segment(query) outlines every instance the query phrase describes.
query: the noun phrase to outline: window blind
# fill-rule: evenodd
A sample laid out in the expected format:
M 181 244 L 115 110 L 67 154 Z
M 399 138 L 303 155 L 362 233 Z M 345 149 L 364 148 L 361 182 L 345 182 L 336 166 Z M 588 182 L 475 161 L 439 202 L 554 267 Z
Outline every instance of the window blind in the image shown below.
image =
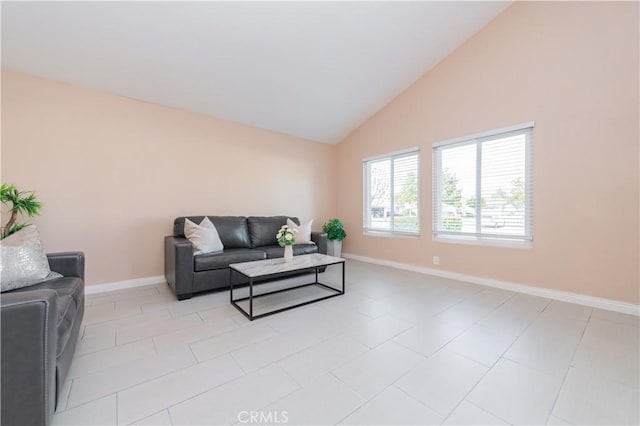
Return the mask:
M 364 186 L 364 231 L 368 233 L 378 233 L 419 235 L 419 187 L 420 183 L 419 170 L 419 150 L 412 150 L 363 160 Z
M 533 237 L 533 208 L 532 153 L 533 123 L 436 144 L 433 149 L 433 235 L 440 237 L 466 238 L 480 240 L 531 241 Z

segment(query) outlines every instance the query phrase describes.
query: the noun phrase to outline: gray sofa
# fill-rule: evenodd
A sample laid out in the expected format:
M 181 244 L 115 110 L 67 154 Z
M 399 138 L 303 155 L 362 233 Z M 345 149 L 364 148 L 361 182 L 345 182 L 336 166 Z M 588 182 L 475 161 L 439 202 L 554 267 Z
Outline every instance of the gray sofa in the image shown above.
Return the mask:
M 215 226 L 224 246 L 223 252 L 217 253 L 194 255 L 193 245 L 184 237 L 184 217 L 175 218 L 172 236 L 165 237 L 165 278 L 179 300 L 191 298 L 195 293 L 229 287 L 229 264 L 243 262 L 283 257 L 284 249 L 277 244 L 276 235 L 281 226 L 286 224 L 287 217 L 299 224 L 299 218 L 288 216 L 255 217 L 233 216 L 208 216 Z M 293 256 L 314 253 L 327 254 L 327 237 L 325 233 L 313 232 L 311 237 L 314 244 L 293 245 Z M 199 224 L 205 216 L 188 216 L 187 218 L 195 223 Z
M 79 252 L 47 254 L 51 270 L 60 273 L 63 277 L 4 293 L 0 296 L 1 304 L 1 425 L 50 425 L 61 389 L 70 367 L 84 313 L 84 254 Z

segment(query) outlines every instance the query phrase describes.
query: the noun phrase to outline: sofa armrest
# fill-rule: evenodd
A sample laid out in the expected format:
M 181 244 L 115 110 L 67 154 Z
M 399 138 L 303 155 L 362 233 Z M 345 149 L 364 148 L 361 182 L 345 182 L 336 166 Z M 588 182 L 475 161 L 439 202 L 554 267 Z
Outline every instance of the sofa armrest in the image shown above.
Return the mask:
M 323 232 L 312 232 L 311 235 L 311 239 L 318 247 L 318 253 L 324 254 L 327 255 L 328 251 L 327 245 L 328 237 L 327 239 L 327 234 Z
M 179 300 L 192 297 L 193 292 L 194 270 L 194 255 L 193 244 L 184 237 L 167 236 L 165 239 L 165 278 Z
M 66 277 L 80 277 L 84 282 L 85 262 L 84 252 L 61 252 L 59 253 L 51 253 L 47 254 L 50 268 L 52 271 L 57 272 Z
M 4 293 L 1 297 L 1 390 L 1 423 L 7 425 L 50 424 L 55 409 L 56 397 L 56 349 L 57 345 L 56 314 L 57 295 L 55 291 L 47 289 Z

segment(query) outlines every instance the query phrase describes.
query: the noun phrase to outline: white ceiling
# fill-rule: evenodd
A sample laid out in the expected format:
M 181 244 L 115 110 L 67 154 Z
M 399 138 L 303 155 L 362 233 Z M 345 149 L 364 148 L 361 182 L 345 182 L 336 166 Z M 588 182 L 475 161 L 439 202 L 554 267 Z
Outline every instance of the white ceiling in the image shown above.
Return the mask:
M 2 67 L 150 102 L 184 109 L 321 142 L 337 143 L 507 7 L 509 2 L 137 2 L 11 2 L 2 1 Z

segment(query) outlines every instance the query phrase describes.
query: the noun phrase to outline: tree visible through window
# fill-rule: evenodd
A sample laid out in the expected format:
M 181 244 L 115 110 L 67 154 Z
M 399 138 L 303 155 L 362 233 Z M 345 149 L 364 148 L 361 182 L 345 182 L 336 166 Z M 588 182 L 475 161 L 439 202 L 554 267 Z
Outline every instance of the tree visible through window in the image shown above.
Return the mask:
M 399 154 L 386 156 L 364 161 L 364 189 L 365 197 L 364 226 L 365 232 L 377 232 L 415 234 L 419 234 L 419 189 L 418 150 Z
M 494 132 L 449 143 L 437 144 L 434 148 L 434 167 L 433 186 L 434 200 L 433 231 L 436 236 L 454 236 L 478 239 L 525 240 L 532 240 L 532 187 L 531 162 L 532 125 Z

